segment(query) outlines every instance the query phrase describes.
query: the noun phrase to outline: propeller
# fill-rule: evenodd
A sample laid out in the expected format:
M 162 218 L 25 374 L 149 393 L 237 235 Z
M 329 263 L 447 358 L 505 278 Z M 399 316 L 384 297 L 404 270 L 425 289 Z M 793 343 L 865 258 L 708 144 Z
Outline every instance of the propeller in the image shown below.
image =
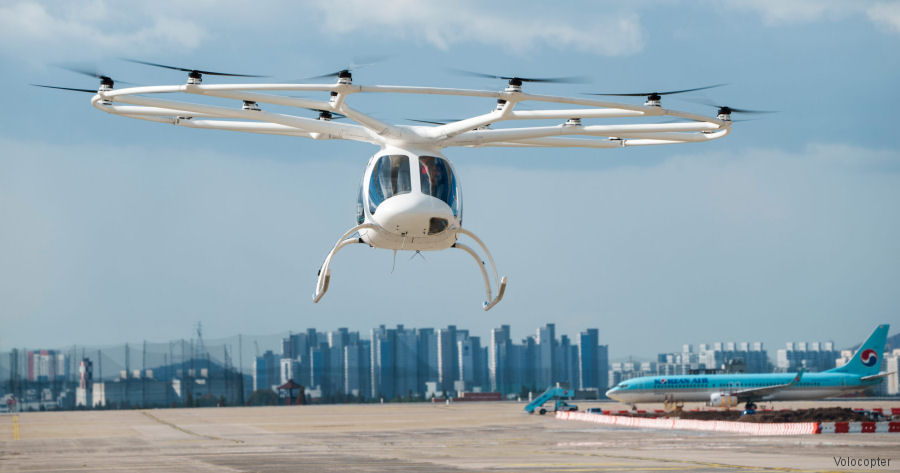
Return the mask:
M 201 79 L 202 75 L 211 75 L 235 77 L 251 77 L 258 78 L 267 76 L 230 73 L 208 71 L 161 64 L 128 58 L 121 58 L 122 60 L 134 63 L 180 71 L 188 72 L 189 77 L 192 79 Z
M 29 85 L 40 87 L 54 89 L 73 91 L 80 92 L 84 92 L 93 94 L 97 94 L 97 90 L 88 89 L 74 88 L 55 86 L 39 84 L 31 84 Z
M 109 76 L 99 72 L 96 70 L 80 66 L 58 65 L 56 66 L 68 71 L 95 78 L 100 79 L 102 85 L 110 88 L 114 87 L 115 82 L 119 82 L 125 84 L 133 85 L 133 83 L 119 80 L 118 81 Z
M 661 92 L 651 92 L 629 93 L 589 93 L 585 95 L 604 96 L 647 96 L 649 101 L 659 101 L 663 95 L 670 95 L 696 91 L 720 87 L 728 84 L 724 83 L 694 88 Z
M 387 60 L 387 56 L 367 56 L 354 58 L 352 62 L 347 67 L 337 71 L 320 75 L 298 79 L 295 81 L 304 81 L 317 79 L 334 78 L 352 80 L 352 71 L 373 65 Z
M 538 78 L 532 77 L 506 76 L 450 68 L 449 71 L 455 74 L 473 77 L 507 80 L 510 86 L 516 86 L 520 87 L 524 82 L 537 83 L 584 83 L 588 81 L 586 77 L 581 76 L 561 77 Z
M 726 106 L 718 106 L 718 114 L 730 114 L 734 113 L 751 114 L 759 114 L 776 113 L 776 111 L 760 110 L 756 110 L 742 109 Z
M 298 79 L 298 81 L 302 81 L 309 80 L 331 78 L 333 77 L 338 78 L 345 78 L 352 79 L 351 69 L 347 68 L 348 69 L 342 69 L 338 71 L 321 75 L 320 75 Z
M 721 105 L 705 99 L 694 99 L 688 101 L 695 103 L 711 107 L 718 108 L 717 115 L 731 115 L 732 113 L 749 114 L 760 114 L 777 113 L 777 111 L 767 110 L 754 110 L 738 108 L 725 105 Z

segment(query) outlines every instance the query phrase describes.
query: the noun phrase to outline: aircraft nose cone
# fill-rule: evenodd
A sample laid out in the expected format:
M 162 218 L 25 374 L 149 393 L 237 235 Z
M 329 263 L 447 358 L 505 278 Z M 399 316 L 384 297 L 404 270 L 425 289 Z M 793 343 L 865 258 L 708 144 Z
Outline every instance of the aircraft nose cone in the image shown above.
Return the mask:
M 606 391 L 605 395 L 610 399 L 619 400 L 617 396 L 618 392 L 618 388 L 614 387 Z
M 421 236 L 440 233 L 446 229 L 454 219 L 452 211 L 448 205 L 440 199 L 427 195 L 410 193 L 391 197 L 380 204 L 373 215 L 373 219 L 383 228 L 394 233 L 412 236 Z

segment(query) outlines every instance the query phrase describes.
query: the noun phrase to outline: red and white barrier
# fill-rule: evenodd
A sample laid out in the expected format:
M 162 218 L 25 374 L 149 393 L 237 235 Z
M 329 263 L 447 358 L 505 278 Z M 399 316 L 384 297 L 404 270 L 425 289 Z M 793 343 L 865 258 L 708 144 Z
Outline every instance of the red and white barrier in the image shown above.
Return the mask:
M 822 422 L 820 425 L 820 433 L 900 433 L 900 422 Z
M 555 414 L 557 419 L 583 421 L 606 425 L 612 425 L 626 427 L 671 430 L 689 430 L 737 433 L 748 435 L 795 435 L 814 434 L 819 432 L 820 426 L 818 422 L 795 423 L 751 423 L 727 421 L 711 421 L 680 419 L 675 417 L 669 418 L 652 418 L 590 414 L 582 412 L 563 412 L 559 411 Z

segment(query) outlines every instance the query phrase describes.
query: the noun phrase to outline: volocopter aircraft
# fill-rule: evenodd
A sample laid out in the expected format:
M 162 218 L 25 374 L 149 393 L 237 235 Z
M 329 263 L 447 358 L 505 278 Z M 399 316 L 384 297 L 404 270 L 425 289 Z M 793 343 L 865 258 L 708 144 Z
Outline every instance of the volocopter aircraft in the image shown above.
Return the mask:
M 572 98 L 525 93 L 523 84 L 538 82 L 566 82 L 566 78 L 531 78 L 469 73 L 474 75 L 507 81 L 507 87 L 499 91 L 428 87 L 354 84 L 350 68 L 309 79 L 336 78 L 335 83 L 280 83 L 204 84 L 203 76 L 261 77 L 179 67 L 128 59 L 134 62 L 188 73 L 186 83 L 178 85 L 143 86 L 115 89 L 112 77 L 92 71 L 69 69 L 101 80 L 97 90 L 33 84 L 41 87 L 93 93 L 91 102 L 98 110 L 125 117 L 192 128 L 294 136 L 323 140 L 338 139 L 368 142 L 380 148 L 368 160 L 357 195 L 356 225 L 345 232 L 330 251 L 319 269 L 313 299 L 317 303 L 329 288 L 332 260 L 341 249 L 356 243 L 389 250 L 434 251 L 455 247 L 471 255 L 479 265 L 487 293 L 482 308 L 487 311 L 502 299 L 506 288 L 506 277 L 500 277 L 491 254 L 481 239 L 462 225 L 463 210 L 461 188 L 457 173 L 442 151 L 446 148 L 491 146 L 556 148 L 561 147 L 610 148 L 704 142 L 724 137 L 731 130 L 733 112 L 757 112 L 716 105 L 718 116 L 710 117 L 661 107 L 662 95 L 706 89 L 717 85 L 665 92 L 590 95 L 647 96 L 644 105 L 619 103 L 593 98 Z M 497 101 L 487 113 L 451 122 L 426 122 L 432 126 L 406 126 L 385 123 L 348 105 L 348 100 L 356 94 L 418 94 L 484 98 Z M 237 106 L 222 106 L 156 97 L 173 94 L 212 97 L 236 101 Z M 319 112 L 317 117 L 268 112 L 260 104 L 292 107 Z M 514 120 L 551 120 L 555 124 L 492 129 L 491 125 Z M 648 119 L 646 123 L 592 124 L 582 120 L 618 119 Z M 323 101 L 283 95 L 293 92 L 315 92 L 328 94 Z M 555 105 L 560 108 L 520 111 L 517 106 L 526 102 Z M 480 248 L 490 266 L 490 275 L 477 250 L 459 241 L 460 236 L 469 237 Z M 333 120 L 344 117 L 356 123 L 340 123 Z M 675 118 L 669 122 L 659 122 L 659 117 Z

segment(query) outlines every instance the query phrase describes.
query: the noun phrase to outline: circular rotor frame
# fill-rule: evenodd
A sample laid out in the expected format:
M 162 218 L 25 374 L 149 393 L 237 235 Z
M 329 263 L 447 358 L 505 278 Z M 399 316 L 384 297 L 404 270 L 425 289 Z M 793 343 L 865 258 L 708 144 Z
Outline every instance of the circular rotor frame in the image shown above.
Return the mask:
M 295 136 L 317 139 L 345 139 L 372 143 L 381 146 L 407 146 L 430 149 L 439 149 L 456 146 L 561 147 L 610 148 L 709 141 L 729 134 L 732 120 L 726 115 L 711 117 L 668 109 L 654 105 L 637 105 L 590 99 L 529 94 L 520 89 L 497 91 L 409 86 L 359 85 L 340 80 L 332 84 L 211 84 L 197 83 L 112 89 L 102 88 L 92 99 L 92 104 L 102 111 L 126 117 L 195 128 Z M 349 106 L 347 102 L 355 94 L 407 94 L 473 97 L 497 100 L 494 110 L 484 114 L 437 126 L 409 126 L 388 124 Z M 346 116 L 353 124 L 290 114 L 268 112 L 259 107 L 245 107 L 246 103 L 267 104 L 325 111 Z M 193 95 L 235 100 L 235 108 L 158 97 L 173 94 L 184 96 Z M 542 126 L 514 126 L 491 129 L 492 125 L 516 120 L 543 120 L 557 122 Z M 297 92 L 321 92 L 329 94 L 329 99 L 321 101 L 282 95 Z M 558 104 L 561 108 L 517 111 L 518 104 L 528 103 Z M 632 119 L 629 123 L 609 124 L 582 124 L 582 120 Z M 675 117 L 675 122 L 658 123 L 658 117 Z M 647 123 L 633 123 L 635 118 L 648 118 Z

